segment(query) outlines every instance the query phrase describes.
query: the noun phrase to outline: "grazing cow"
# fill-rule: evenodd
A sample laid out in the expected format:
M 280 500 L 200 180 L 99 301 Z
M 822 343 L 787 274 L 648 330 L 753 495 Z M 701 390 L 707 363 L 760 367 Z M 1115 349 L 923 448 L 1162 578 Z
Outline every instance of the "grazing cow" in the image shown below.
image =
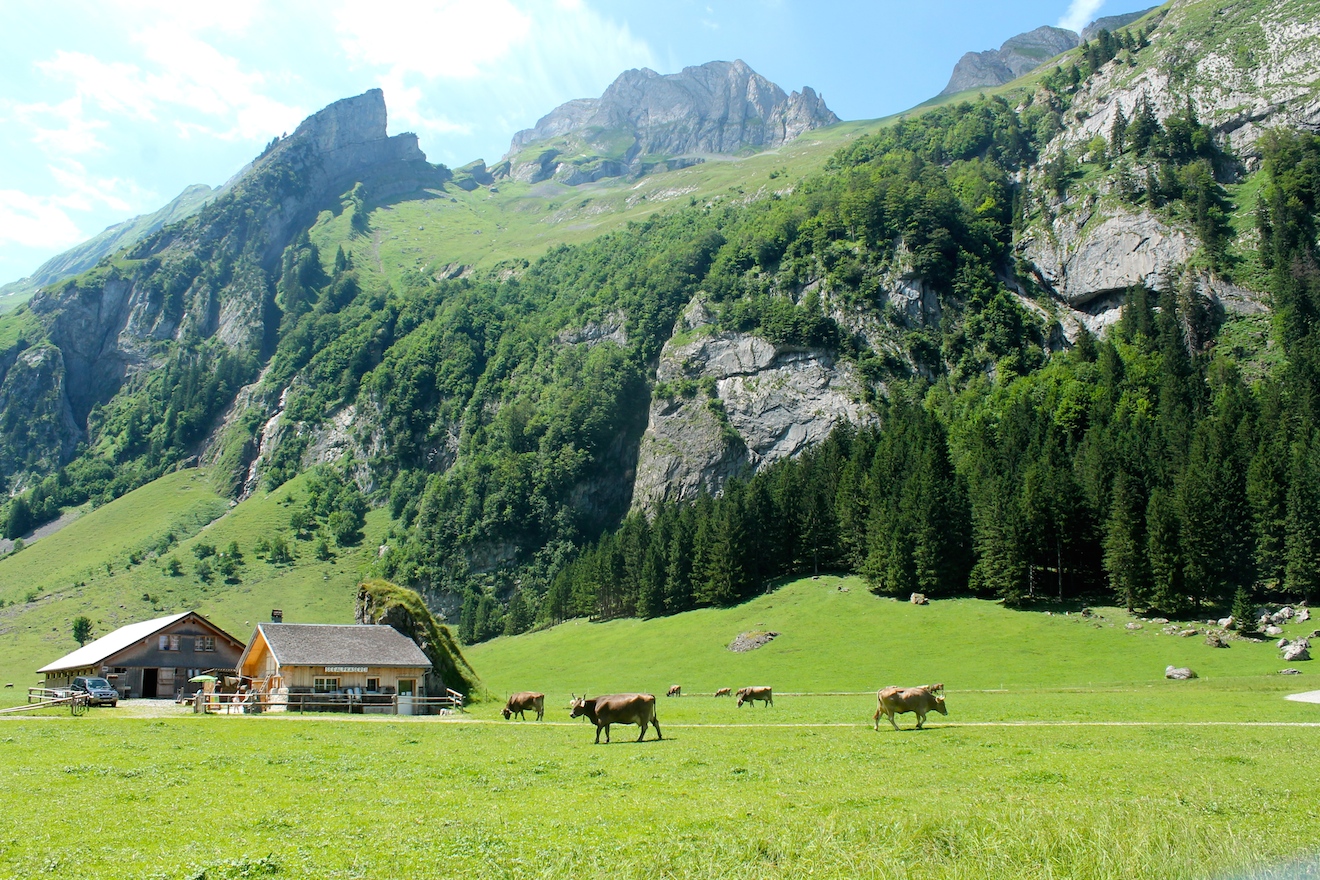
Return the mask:
M 715 697 L 727 696 L 731 696 L 731 688 L 727 687 L 723 687 L 716 690 L 714 694 Z
M 521 720 L 525 720 L 524 712 L 528 710 L 535 710 L 537 722 L 543 719 L 544 707 L 544 694 L 537 692 L 519 692 L 509 697 L 501 713 L 506 720 L 510 719 L 516 713 Z
M 585 715 L 596 727 L 595 741 L 598 745 L 601 729 L 605 731 L 607 745 L 610 741 L 610 726 L 615 723 L 636 724 L 641 728 L 637 742 L 643 741 L 648 724 L 654 726 L 658 740 L 663 739 L 656 712 L 655 698 L 653 694 L 639 694 L 634 693 L 603 696 L 591 699 L 574 695 L 571 705 L 571 717 L 575 718 Z
M 773 705 L 772 688 L 768 686 L 757 686 L 755 687 L 746 687 L 740 688 L 737 692 L 737 707 L 741 707 L 746 702 L 751 703 L 754 707 L 754 701 L 761 700 L 765 706 Z
M 878 722 L 881 714 L 886 714 L 895 731 L 899 729 L 895 720 L 895 715 L 910 712 L 916 713 L 917 719 L 916 729 L 922 729 L 927 715 L 932 710 L 947 716 L 947 709 L 944 698 L 935 692 L 944 690 L 942 684 L 910 688 L 886 687 L 877 692 L 878 707 L 874 716 L 874 729 L 878 731 Z
M 670 697 L 677 696 L 681 695 L 681 686 L 676 684 L 671 686 L 670 686 L 667 692 L 667 696 Z

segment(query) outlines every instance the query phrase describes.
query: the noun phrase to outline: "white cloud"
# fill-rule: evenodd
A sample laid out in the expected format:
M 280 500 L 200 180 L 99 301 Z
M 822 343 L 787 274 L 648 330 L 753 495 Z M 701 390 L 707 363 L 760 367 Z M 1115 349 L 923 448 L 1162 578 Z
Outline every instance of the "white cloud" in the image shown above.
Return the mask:
M 100 120 L 89 119 L 84 112 L 83 102 L 80 96 L 75 96 L 57 104 L 39 102 L 30 104 L 11 104 L 9 108 L 17 121 L 30 129 L 32 140 L 49 153 L 55 155 L 79 155 L 101 151 L 105 146 L 96 135 L 97 131 L 108 127 L 108 123 Z
M 90 211 L 103 206 L 117 212 L 128 213 L 138 210 L 156 199 L 156 194 L 141 188 L 136 182 L 116 177 L 108 178 L 94 178 L 82 164 L 70 159 L 66 159 L 57 164 L 48 166 L 49 173 L 64 190 L 64 194 L 50 198 L 53 203 L 73 210 Z
M 50 248 L 66 246 L 79 242 L 85 237 L 63 208 L 48 197 L 36 196 L 16 190 L 0 190 L 0 244 L 14 244 L 34 248 Z
M 1079 32 L 1088 24 L 1096 18 L 1096 14 L 1104 4 L 1105 0 L 1072 0 L 1065 14 L 1059 19 L 1058 26 L 1062 28 Z
M 246 69 L 237 59 L 220 51 L 196 32 L 211 27 L 237 28 L 254 14 L 252 4 L 236 3 L 234 17 L 221 16 L 219 4 L 147 4 L 147 8 L 174 12 L 150 18 L 151 24 L 133 33 L 129 39 L 140 46 L 143 64 L 108 62 L 81 52 L 58 51 L 52 58 L 37 63 L 36 68 L 52 79 L 68 82 L 74 87 L 77 117 L 69 117 L 66 140 L 77 146 L 77 135 L 105 124 L 87 119 L 82 111 L 94 108 L 102 113 L 149 121 L 191 113 L 207 118 L 204 124 L 175 119 L 176 126 L 225 139 L 263 140 L 275 132 L 291 129 L 307 113 L 301 108 L 289 106 L 266 95 L 266 76 Z M 45 105 L 31 105 L 30 112 L 40 111 Z
M 345 50 L 352 59 L 373 66 L 385 66 L 431 78 L 469 79 L 480 75 L 484 67 L 505 57 L 511 47 L 526 38 L 531 26 L 531 19 L 507 0 L 445 0 L 437 3 L 424 0 L 371 4 L 347 0 L 334 12 L 335 23 Z
M 619 25 L 595 12 L 582 0 L 557 0 L 553 4 L 531 0 L 450 0 L 436 4 L 418 1 L 367 7 L 353 0 L 344 0 L 335 12 L 335 26 L 346 55 L 361 66 L 379 68 L 376 81 L 385 91 L 392 119 L 419 133 L 505 135 L 531 123 L 548 110 L 567 99 L 598 95 L 621 71 L 634 66 L 656 66 L 655 55 L 644 41 L 634 37 L 626 25 Z

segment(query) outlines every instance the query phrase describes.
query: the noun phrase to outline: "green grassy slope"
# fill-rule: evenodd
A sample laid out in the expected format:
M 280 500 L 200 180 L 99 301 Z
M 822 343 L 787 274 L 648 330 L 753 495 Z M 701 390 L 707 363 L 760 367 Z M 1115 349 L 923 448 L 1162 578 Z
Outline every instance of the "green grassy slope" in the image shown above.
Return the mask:
M 1274 674 L 1283 666 L 1272 643 L 1233 642 L 1229 649 L 1210 648 L 1199 638 L 1160 635 L 1161 626 L 1146 622 L 1138 632 L 1124 628 L 1132 619 L 1118 609 L 1103 609 L 1104 620 L 1092 621 L 1080 616 L 1011 611 L 989 601 L 970 599 L 940 601 L 921 607 L 871 595 L 858 578 L 822 577 L 791 582 L 775 592 L 734 608 L 701 610 L 655 620 L 572 621 L 548 630 L 473 646 L 465 653 L 493 693 L 530 689 L 554 693 L 638 690 L 660 693 L 676 682 L 689 694 L 712 693 L 717 687 L 767 684 L 783 692 L 867 692 L 886 685 L 943 682 L 952 690 L 1109 687 L 1162 682 L 1166 665 L 1189 665 L 1205 679 L 1270 676 L 1304 691 L 1310 675 L 1281 677 Z M 732 653 L 725 648 L 740 632 L 769 629 L 782 633 L 768 645 L 749 653 Z M 1295 624 L 1285 632 L 1293 637 L 1310 633 L 1310 624 Z
M 789 188 L 820 169 L 834 152 L 850 140 L 886 124 L 887 119 L 843 123 L 809 132 L 780 148 L 741 158 L 715 157 L 690 168 L 648 175 L 639 179 L 620 178 L 572 187 L 551 181 L 532 185 L 508 179 L 468 192 L 450 184 L 445 191 L 428 191 L 426 196 L 376 206 L 370 216 L 370 232 L 350 239 L 350 212 L 324 213 L 310 232 L 328 266 L 341 242 L 350 241 L 347 248 L 358 266 L 371 268 L 390 279 L 437 272 L 454 263 L 484 269 L 506 260 L 535 259 L 553 245 L 580 243 L 628 223 L 680 205 L 764 197 Z
M 93 620 L 95 637 L 124 624 L 193 608 L 245 641 L 256 622 L 266 619 L 271 608 L 282 608 L 288 622 L 352 622 L 354 591 L 362 568 L 373 554 L 387 514 L 376 510 L 369 515 L 361 547 L 338 550 L 336 560 L 317 561 L 311 543 L 288 539 L 298 557 L 289 565 L 272 565 L 256 557 L 252 549 L 260 538 L 289 532 L 289 515 L 305 494 L 301 476 L 273 493 L 260 493 L 232 508 L 211 489 L 205 471 L 187 470 L 168 475 L 86 515 L 59 532 L 0 562 L 0 667 L 0 680 L 35 684 L 34 670 L 77 647 L 70 634 L 70 620 L 83 613 Z M 208 585 L 196 576 L 193 546 L 204 542 L 222 549 L 235 540 L 245 558 L 237 584 L 227 584 L 218 576 Z M 172 556 L 180 561 L 184 574 L 172 577 L 164 572 L 164 561 Z M 177 542 L 157 558 L 151 558 L 171 531 Z M 130 563 L 135 554 L 142 554 L 141 563 Z

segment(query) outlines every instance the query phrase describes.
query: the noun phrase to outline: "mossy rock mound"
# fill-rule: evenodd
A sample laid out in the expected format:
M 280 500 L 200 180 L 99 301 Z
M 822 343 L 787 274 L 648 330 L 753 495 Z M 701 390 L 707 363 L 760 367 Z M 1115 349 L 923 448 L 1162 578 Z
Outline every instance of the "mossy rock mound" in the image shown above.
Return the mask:
M 478 694 L 479 678 L 462 653 L 449 628 L 437 622 L 417 592 L 380 579 L 374 579 L 361 583 L 357 597 L 355 617 L 358 623 L 389 625 L 414 640 L 434 665 L 427 683 L 428 692 L 435 692 L 438 686 L 449 687 L 470 697 Z

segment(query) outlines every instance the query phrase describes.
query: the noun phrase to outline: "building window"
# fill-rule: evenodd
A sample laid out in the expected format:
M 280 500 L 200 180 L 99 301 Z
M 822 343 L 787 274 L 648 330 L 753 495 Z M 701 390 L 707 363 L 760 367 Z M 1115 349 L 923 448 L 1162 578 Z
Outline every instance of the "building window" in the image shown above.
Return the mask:
M 378 692 L 380 688 L 379 683 L 379 678 L 375 677 L 370 677 L 366 679 L 366 685 L 365 690 L 368 692 Z
M 169 639 L 170 645 L 169 650 L 174 651 L 179 651 L 181 644 L 181 637 L 177 634 L 170 634 Z
M 339 678 L 314 678 L 314 692 L 323 694 L 336 692 L 339 688 Z
M 161 651 L 179 651 L 181 642 L 179 635 L 175 634 L 169 635 L 160 635 L 158 644 Z
M 194 638 L 194 652 L 214 652 L 215 648 L 215 641 L 214 637 L 204 636 L 198 636 Z

